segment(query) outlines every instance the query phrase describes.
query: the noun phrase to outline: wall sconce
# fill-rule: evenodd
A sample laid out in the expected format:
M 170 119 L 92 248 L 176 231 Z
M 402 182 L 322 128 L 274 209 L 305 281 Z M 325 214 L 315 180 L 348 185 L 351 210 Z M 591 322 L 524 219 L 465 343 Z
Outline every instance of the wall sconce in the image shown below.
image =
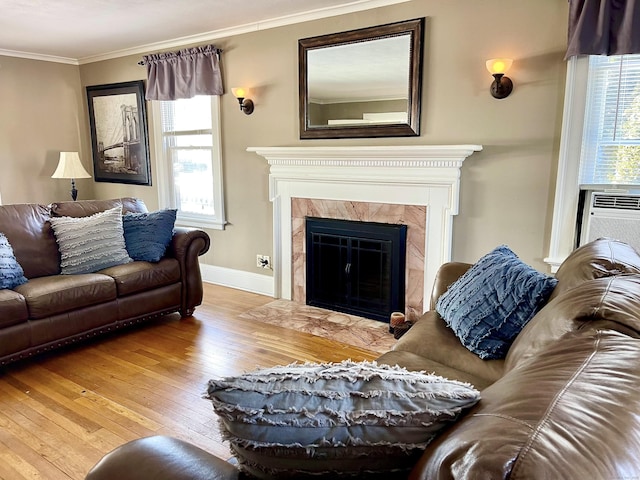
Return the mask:
M 500 99 L 506 98 L 513 91 L 513 84 L 510 78 L 504 76 L 511 66 L 513 62 L 513 59 L 501 58 L 494 59 L 486 60 L 486 69 L 492 74 L 495 79 L 491 85 L 490 90 L 491 95 L 495 98 Z
M 77 198 L 77 194 L 78 192 L 75 186 L 75 178 L 91 178 L 91 176 L 84 168 L 80 160 L 78 152 L 60 152 L 59 163 L 51 178 L 58 178 L 71 179 L 71 186 L 72 184 L 71 195 L 74 202 Z
M 246 115 L 250 115 L 254 110 L 254 102 L 250 99 L 246 98 L 249 92 L 249 90 L 245 88 L 241 87 L 235 87 L 237 88 L 232 88 L 232 92 L 234 96 L 239 100 L 240 108 Z

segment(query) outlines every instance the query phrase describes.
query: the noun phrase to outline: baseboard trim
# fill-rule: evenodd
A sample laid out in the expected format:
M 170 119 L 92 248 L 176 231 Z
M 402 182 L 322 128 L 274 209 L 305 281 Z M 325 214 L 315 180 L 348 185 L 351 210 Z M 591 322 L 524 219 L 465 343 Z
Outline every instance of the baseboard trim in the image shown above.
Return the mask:
M 201 263 L 200 267 L 203 281 L 209 283 L 225 286 L 272 297 L 274 296 L 274 278 L 270 276 L 216 266 Z

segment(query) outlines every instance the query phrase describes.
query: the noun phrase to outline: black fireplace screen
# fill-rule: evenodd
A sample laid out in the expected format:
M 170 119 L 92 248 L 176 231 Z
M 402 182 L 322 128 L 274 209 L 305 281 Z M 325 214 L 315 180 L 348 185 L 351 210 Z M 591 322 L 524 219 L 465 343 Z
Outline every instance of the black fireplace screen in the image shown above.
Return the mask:
M 404 311 L 406 242 L 407 225 L 388 224 L 306 217 L 306 246 L 307 304 L 387 322 L 393 311 Z

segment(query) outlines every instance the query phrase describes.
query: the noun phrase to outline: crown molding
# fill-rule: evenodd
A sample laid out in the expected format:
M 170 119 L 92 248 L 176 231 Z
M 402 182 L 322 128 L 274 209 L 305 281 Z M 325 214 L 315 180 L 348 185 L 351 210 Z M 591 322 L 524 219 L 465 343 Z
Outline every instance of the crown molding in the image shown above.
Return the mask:
M 155 43 L 148 44 L 98 55 L 80 58 L 75 61 L 80 65 L 138 54 L 143 54 L 164 49 L 174 48 L 190 44 L 203 43 L 222 38 L 275 28 L 284 26 L 341 15 L 408 2 L 413 0 L 355 0 L 350 3 L 338 6 L 328 7 L 247 24 L 216 30 L 195 35 L 181 37 Z
M 49 55 L 18 51 L 12 50 L 0 49 L 0 56 L 14 57 L 35 60 L 74 65 L 80 65 L 79 60 L 72 58 Z

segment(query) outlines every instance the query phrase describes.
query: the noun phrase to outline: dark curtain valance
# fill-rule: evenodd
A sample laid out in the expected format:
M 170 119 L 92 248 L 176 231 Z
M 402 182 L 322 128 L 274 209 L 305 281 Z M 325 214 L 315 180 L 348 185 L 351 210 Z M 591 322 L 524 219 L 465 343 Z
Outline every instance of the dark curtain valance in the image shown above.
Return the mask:
M 219 95 L 223 94 L 222 81 L 219 65 L 219 56 L 220 50 L 212 45 L 203 46 L 185 49 L 175 52 L 144 55 L 141 64 L 147 67 L 146 100 L 173 100 L 191 98 L 197 95 Z
M 640 53 L 640 0 L 569 0 L 568 48 L 566 58 L 577 55 L 614 55 Z

